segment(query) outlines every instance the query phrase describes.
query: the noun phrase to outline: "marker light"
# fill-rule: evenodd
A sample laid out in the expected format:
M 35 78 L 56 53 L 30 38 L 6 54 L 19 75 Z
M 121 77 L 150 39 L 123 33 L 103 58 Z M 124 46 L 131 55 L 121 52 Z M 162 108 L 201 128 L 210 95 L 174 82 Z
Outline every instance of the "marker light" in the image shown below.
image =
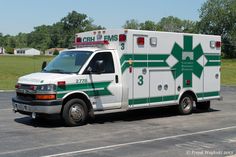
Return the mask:
M 77 37 L 76 39 L 76 43 L 81 43 L 82 39 L 83 38 Z
M 66 82 L 64 81 L 61 81 L 57 82 L 57 85 L 60 86 L 65 86 L 66 84 Z
M 210 41 L 210 47 L 213 48 L 220 48 L 221 46 L 221 41 Z
M 20 84 L 16 84 L 15 87 L 16 89 L 20 88 Z
M 120 34 L 119 37 L 119 42 L 125 42 L 126 40 L 126 35 L 124 34 Z
M 220 41 L 216 41 L 215 43 L 215 47 L 218 48 L 222 47 L 221 46 L 221 42 Z
M 186 80 L 186 85 L 190 85 L 191 83 L 191 81 L 190 80 Z
M 139 46 L 143 46 L 145 42 L 144 37 L 138 37 L 137 39 L 137 43 Z

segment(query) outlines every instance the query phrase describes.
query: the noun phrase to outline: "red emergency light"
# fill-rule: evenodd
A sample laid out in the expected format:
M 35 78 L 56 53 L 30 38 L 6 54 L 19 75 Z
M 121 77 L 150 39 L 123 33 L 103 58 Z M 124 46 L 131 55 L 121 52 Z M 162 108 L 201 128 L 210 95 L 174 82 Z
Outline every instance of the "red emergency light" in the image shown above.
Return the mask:
M 119 42 L 125 42 L 126 40 L 126 35 L 124 34 L 120 34 L 119 37 Z
M 138 37 L 137 40 L 137 44 L 140 46 L 144 46 L 145 42 L 145 41 L 144 37 Z
M 82 42 L 82 38 L 78 37 L 77 39 L 76 37 L 76 43 L 78 43 Z

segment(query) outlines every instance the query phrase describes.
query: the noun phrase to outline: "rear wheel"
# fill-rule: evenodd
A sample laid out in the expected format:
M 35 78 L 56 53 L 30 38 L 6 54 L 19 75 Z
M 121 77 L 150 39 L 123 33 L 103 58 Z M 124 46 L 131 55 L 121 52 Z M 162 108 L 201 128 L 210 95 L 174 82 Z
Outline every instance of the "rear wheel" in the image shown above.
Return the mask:
M 203 102 L 199 102 L 196 104 L 196 108 L 200 110 L 208 111 L 210 108 L 210 101 L 207 101 Z
M 179 106 L 178 107 L 179 113 L 183 115 L 191 114 L 192 113 L 193 105 L 193 100 L 192 96 L 188 94 L 184 94 L 181 99 L 180 102 Z
M 64 105 L 64 107 L 63 111 L 62 116 L 67 126 L 77 126 L 84 125 L 86 123 L 88 115 L 88 110 L 86 105 L 84 101 L 80 99 L 73 99 L 69 101 Z

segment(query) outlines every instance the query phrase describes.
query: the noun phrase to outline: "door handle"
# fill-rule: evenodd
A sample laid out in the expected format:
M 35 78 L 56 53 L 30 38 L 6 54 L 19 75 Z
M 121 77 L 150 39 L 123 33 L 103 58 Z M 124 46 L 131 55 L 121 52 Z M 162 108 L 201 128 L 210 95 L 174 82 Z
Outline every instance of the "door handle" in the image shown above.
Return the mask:
M 118 75 L 115 75 L 115 82 L 118 83 L 119 83 L 119 80 Z

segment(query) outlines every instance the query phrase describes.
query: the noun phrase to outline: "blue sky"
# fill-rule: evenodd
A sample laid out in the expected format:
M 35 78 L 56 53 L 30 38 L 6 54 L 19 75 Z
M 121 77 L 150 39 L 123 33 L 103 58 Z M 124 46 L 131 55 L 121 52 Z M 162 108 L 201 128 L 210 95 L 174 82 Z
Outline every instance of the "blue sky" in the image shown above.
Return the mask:
M 56 22 L 60 21 L 60 19 L 66 16 L 70 12 L 74 10 L 78 12 L 86 14 L 94 20 L 94 24 L 103 26 L 107 28 L 120 28 L 124 25 L 125 21 L 131 19 L 135 19 L 141 22 L 148 20 L 156 21 L 157 23 L 162 17 L 171 16 L 169 15 L 178 17 L 182 19 L 195 20 L 199 20 L 199 11 L 198 11 L 206 0 L 0 0 L 0 32 L 6 35 L 6 34 L 15 35 L 21 32 L 27 33 L 33 31 L 34 26 L 46 25 L 50 25 Z

